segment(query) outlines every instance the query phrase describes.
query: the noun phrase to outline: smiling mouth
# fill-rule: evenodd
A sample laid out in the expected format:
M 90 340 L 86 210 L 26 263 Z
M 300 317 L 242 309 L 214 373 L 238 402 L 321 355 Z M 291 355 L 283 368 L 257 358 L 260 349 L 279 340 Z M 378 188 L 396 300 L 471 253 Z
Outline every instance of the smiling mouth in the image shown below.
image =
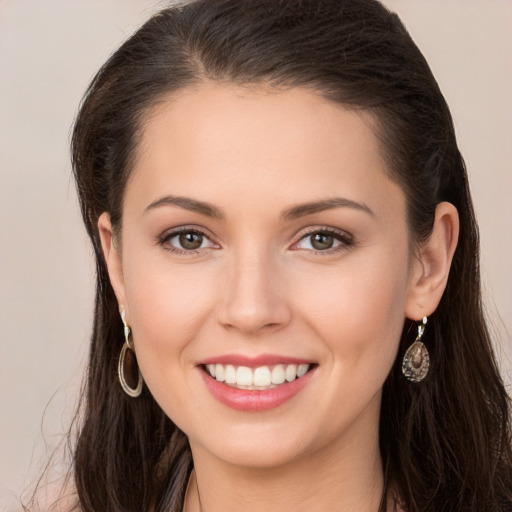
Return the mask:
M 265 391 L 299 379 L 314 368 L 315 364 L 279 364 L 271 366 L 261 366 L 254 368 L 246 366 L 239 366 L 228 364 L 220 364 L 211 364 L 203 365 L 203 369 L 206 373 L 217 381 L 235 389 Z

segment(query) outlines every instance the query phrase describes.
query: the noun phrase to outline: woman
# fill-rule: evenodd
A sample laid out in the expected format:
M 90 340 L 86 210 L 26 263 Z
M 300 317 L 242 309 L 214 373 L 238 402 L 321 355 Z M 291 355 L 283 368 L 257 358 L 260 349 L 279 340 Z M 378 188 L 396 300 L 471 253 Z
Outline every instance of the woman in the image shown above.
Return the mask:
M 78 116 L 73 135 L 73 163 L 84 219 L 97 256 L 97 298 L 85 402 L 75 454 L 74 480 L 78 510 L 214 511 L 218 510 L 503 511 L 512 509 L 512 463 L 509 401 L 494 360 L 480 304 L 477 231 L 462 158 L 457 147 L 449 111 L 428 66 L 396 16 L 372 0 L 281 0 L 200 0 L 164 11 L 150 20 L 111 57 L 92 82 Z

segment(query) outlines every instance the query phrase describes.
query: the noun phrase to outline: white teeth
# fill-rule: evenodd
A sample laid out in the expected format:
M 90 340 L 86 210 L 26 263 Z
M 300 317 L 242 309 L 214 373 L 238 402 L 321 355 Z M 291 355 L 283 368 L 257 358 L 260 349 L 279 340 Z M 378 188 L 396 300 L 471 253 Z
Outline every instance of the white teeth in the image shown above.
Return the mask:
M 309 366 L 308 364 L 302 364 L 298 366 L 297 373 L 297 377 L 301 377 L 307 373 Z
M 297 375 L 297 365 L 288 365 L 286 368 L 285 373 L 285 377 L 288 382 L 294 381 Z
M 237 370 L 236 375 L 236 382 L 238 385 L 247 386 L 252 386 L 253 384 L 253 376 L 252 372 L 250 368 L 244 366 L 240 366 Z
M 237 380 L 235 367 L 232 365 L 226 365 L 225 370 L 225 382 L 229 384 L 236 384 Z
M 303 364 L 299 365 L 293 364 L 286 365 L 282 364 L 275 365 L 274 367 L 262 366 L 252 369 L 245 366 L 240 366 L 217 364 L 209 364 L 205 366 L 210 375 L 220 382 L 224 382 L 231 386 L 243 389 L 254 389 L 259 390 L 272 388 L 285 382 L 290 382 L 305 375 L 310 368 L 310 364 Z
M 255 368 L 253 382 L 254 386 L 270 386 L 272 382 L 271 381 L 271 372 L 269 368 L 265 366 L 261 367 Z
M 272 384 L 280 384 L 284 383 L 285 379 L 285 370 L 283 365 L 281 364 L 275 366 L 272 370 L 271 375 L 271 380 Z
M 217 381 L 223 382 L 225 379 L 225 371 L 224 366 L 220 364 L 216 364 L 215 369 L 215 377 Z

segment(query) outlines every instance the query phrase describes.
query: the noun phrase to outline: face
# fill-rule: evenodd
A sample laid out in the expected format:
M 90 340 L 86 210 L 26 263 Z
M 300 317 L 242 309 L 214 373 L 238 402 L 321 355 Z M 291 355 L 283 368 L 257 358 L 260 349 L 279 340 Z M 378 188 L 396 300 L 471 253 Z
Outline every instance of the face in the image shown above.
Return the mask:
M 156 108 L 145 122 L 136 164 L 126 190 L 118 270 L 109 269 L 119 302 L 125 306 L 144 382 L 167 415 L 189 436 L 193 452 L 238 465 L 270 467 L 366 440 L 377 431 L 382 386 L 395 358 L 411 288 L 415 260 L 410 254 L 404 192 L 388 176 L 369 114 L 351 112 L 300 88 L 283 91 L 204 85 L 178 93 Z

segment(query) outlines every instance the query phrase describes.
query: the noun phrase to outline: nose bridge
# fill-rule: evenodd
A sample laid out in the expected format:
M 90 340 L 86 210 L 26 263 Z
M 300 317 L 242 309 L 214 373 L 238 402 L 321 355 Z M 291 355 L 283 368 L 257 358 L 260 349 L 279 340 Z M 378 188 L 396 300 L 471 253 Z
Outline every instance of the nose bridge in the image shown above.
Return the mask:
M 247 244 L 232 253 L 222 296 L 219 315 L 219 321 L 226 327 L 234 328 L 245 333 L 254 333 L 264 328 L 281 328 L 289 322 L 291 315 L 283 288 L 282 277 L 279 272 L 279 265 L 276 257 L 268 247 L 255 246 L 255 244 Z

